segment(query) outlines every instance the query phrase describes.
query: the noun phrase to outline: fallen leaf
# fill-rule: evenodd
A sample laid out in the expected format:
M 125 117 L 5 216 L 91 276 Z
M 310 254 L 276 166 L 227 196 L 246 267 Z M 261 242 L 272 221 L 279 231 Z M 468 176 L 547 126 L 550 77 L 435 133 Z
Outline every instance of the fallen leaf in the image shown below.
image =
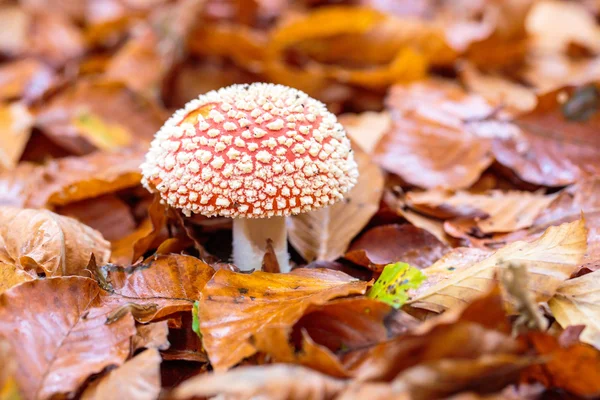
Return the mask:
M 468 94 L 458 87 L 444 81 L 431 80 L 406 86 L 395 85 L 390 91 L 386 101 L 392 117 L 394 127 L 378 142 L 373 154 L 375 159 L 383 168 L 400 176 L 404 181 L 417 186 L 428 188 L 442 187 L 450 189 L 464 188 L 472 185 L 493 161 L 490 151 L 490 144 L 469 130 L 468 121 L 486 118 L 493 113 L 493 109 L 482 97 Z
M 66 16 L 55 13 L 44 12 L 33 14 L 31 24 L 28 28 L 27 39 L 27 47 L 25 51 L 41 58 L 56 67 L 60 67 L 69 62 L 83 55 L 85 48 L 83 37 L 80 31 Z
M 344 127 L 348 136 L 351 138 L 352 142 L 359 146 L 366 154 L 371 154 L 381 138 L 392 126 L 392 121 L 390 115 L 386 110 L 380 113 L 372 112 L 366 112 L 359 114 L 345 114 L 338 116 L 338 120 Z
M 517 382 L 520 371 L 535 362 L 535 358 L 509 354 L 492 354 L 473 359 L 458 360 L 456 359 L 442 360 L 421 364 L 404 371 L 397 376 L 391 384 L 391 388 L 394 393 L 409 393 L 413 400 L 440 398 L 468 389 L 485 388 L 485 392 L 492 392 L 503 388 L 510 383 Z
M 378 300 L 397 308 L 401 307 L 409 298 L 407 291 L 410 289 L 417 289 L 427 277 L 418 269 L 413 267 L 408 264 L 402 262 L 394 263 L 386 266 L 380 276 L 369 291 L 367 297 Z
M 437 282 L 430 286 L 425 285 L 411 293 L 411 299 L 407 304 L 413 307 L 439 312 L 458 306 L 473 299 L 481 293 L 485 292 L 494 280 L 496 274 L 507 268 L 508 263 L 524 265 L 530 275 L 529 290 L 534 294 L 536 302 L 549 300 L 554 294 L 563 281 L 567 280 L 577 267 L 586 251 L 586 231 L 583 219 L 575 222 L 549 227 L 541 238 L 531 242 L 514 242 L 504 247 L 481 261 L 471 264 L 442 267 L 434 265 L 434 271 L 422 270 L 429 277 L 439 273 L 443 279 L 433 278 Z
M 4 5 L 0 10 L 0 24 L 3 28 L 0 34 L 0 52 L 7 55 L 14 56 L 22 53 L 27 45 L 28 33 L 31 17 L 27 12 L 20 7 L 11 5 L 7 6 Z
M 36 279 L 28 273 L 17 267 L 16 265 L 0 261 L 0 294 L 8 289 L 21 283 Z
M 90 375 L 99 373 L 108 366 L 122 364 L 129 355 L 131 337 L 135 332 L 133 317 L 129 315 L 110 325 L 105 325 L 106 315 L 109 311 L 101 291 L 92 279 L 81 277 L 59 277 L 26 282 L 0 295 L 0 335 L 8 340 L 12 347 L 18 363 L 18 367 L 15 377 L 26 398 L 47 399 L 60 394 L 68 394 L 77 390 Z
M 157 399 L 161 391 L 160 378 L 160 368 L 161 358 L 157 349 L 148 349 L 126 362 L 118 368 L 112 371 L 107 375 L 92 383 L 84 392 L 80 398 L 84 400 L 99 399 L 106 399 L 106 400 L 118 398 L 128 399 L 151 400 Z
M 157 305 L 156 311 L 137 320 L 141 322 L 149 322 L 180 311 L 191 311 L 194 301 L 198 299 L 205 285 L 211 278 L 214 271 L 209 265 L 194 257 L 174 254 L 172 255 L 154 256 L 142 263 L 135 265 L 130 269 L 119 267 L 107 267 L 107 279 L 112 286 L 112 291 L 122 299 L 138 304 L 147 304 L 152 303 Z
M 23 152 L 31 133 L 31 129 L 33 124 L 33 118 L 28 109 L 22 103 L 13 103 L 9 105 L 0 105 L 0 131 L 3 133 L 0 136 L 0 170 L 5 169 L 11 170 L 16 166 Z
M 283 364 L 276 364 L 272 365 L 240 367 L 228 372 L 216 372 L 197 376 L 186 381 L 176 388 L 171 394 L 174 399 L 189 399 L 201 397 L 207 398 L 218 395 L 233 399 L 264 398 L 275 400 L 282 400 L 294 398 L 313 399 L 327 399 L 332 398 L 348 385 L 346 381 L 335 379 L 303 367 Z
M 22 98 L 28 102 L 40 98 L 55 82 L 55 78 L 53 70 L 36 59 L 30 58 L 14 61 L 1 65 L 0 67 L 0 99 L 4 101 Z
M 111 256 L 111 261 L 120 264 L 125 264 L 134 263 L 147 252 L 152 244 L 162 232 L 166 225 L 167 219 L 166 210 L 159 196 L 155 196 L 148 210 L 148 216 L 135 231 L 115 242 L 112 245 L 113 252 Z
M 354 155 L 358 165 L 359 175 L 357 184 L 350 190 L 343 200 L 331 206 L 318 210 L 293 216 L 288 223 L 288 233 L 290 242 L 308 263 L 314 260 L 334 260 L 344 254 L 354 236 L 359 233 L 379 208 L 379 203 L 383 192 L 384 178 L 383 174 L 379 167 L 370 161 L 370 157 L 360 149 L 354 148 Z
M 524 338 L 532 344 L 536 352 L 544 357 L 546 361 L 538 366 L 532 366 L 523 372 L 521 379 L 526 382 L 535 381 L 542 382 L 546 388 L 563 389 L 578 396 L 593 398 L 600 395 L 600 351 L 586 344 L 579 343 L 566 347 L 561 347 L 557 338 L 543 332 L 531 332 Z
M 435 236 L 424 230 L 411 225 L 384 225 L 370 229 L 354 241 L 343 257 L 359 265 L 365 266 L 377 271 L 381 271 L 385 265 L 399 261 L 405 262 L 418 268 L 425 268 L 440 258 L 449 250 L 448 246 L 438 240 Z
M 245 358 L 254 355 L 258 349 L 251 343 L 260 340 L 277 330 L 289 333 L 294 323 L 299 320 L 310 305 L 323 304 L 333 298 L 366 292 L 367 283 L 353 279 L 347 275 L 337 271 L 310 269 L 297 269 L 288 274 L 271 274 L 259 271 L 249 275 L 222 270 L 218 271 L 203 289 L 199 304 L 200 329 L 203 339 L 203 343 L 215 371 L 223 371 L 233 366 Z
M 555 319 L 564 328 L 573 325 L 584 325 L 585 327 L 581 335 L 581 340 L 594 346 L 600 350 L 600 271 L 596 271 L 577 278 L 565 281 L 558 289 L 555 295 L 548 303 Z
M 135 335 L 132 339 L 132 350 L 135 351 L 143 348 L 152 349 L 165 350 L 169 348 L 170 344 L 168 338 L 169 330 L 167 320 L 145 324 L 141 324 L 136 327 L 137 330 Z
M 514 120 L 514 124 L 520 128 L 520 135 L 510 138 L 494 140 L 493 151 L 498 162 L 516 173 L 520 179 L 530 183 L 548 186 L 564 186 L 600 172 L 598 152 L 600 117 L 598 106 L 600 102 L 600 92 L 594 84 L 575 88 L 560 89 L 538 97 L 538 105 L 533 111 Z
M 149 143 L 166 118 L 162 109 L 151 101 L 127 89 L 121 83 L 96 80 L 80 80 L 73 86 L 62 92 L 44 105 L 37 116 L 36 125 L 55 142 L 75 154 L 80 155 L 88 154 L 98 148 L 110 149 L 131 143 L 133 147 L 145 151 Z
M 3 367 L 0 371 L 0 398 L 8 400 L 20 400 L 22 397 L 18 386 L 15 380 L 14 375 L 17 368 L 17 364 L 10 347 L 9 343 L 0 339 L 0 357 L 3 361 Z
M 105 239 L 114 242 L 136 229 L 136 223 L 129 206 L 117 196 L 112 194 L 108 194 L 90 199 L 84 200 L 66 205 L 61 207 L 56 207 L 55 212 L 58 214 L 70 217 L 76 219 L 81 222 L 100 232 Z
M 506 191 L 494 190 L 479 194 L 470 193 L 466 191 L 460 191 L 453 193 L 437 190 L 432 190 L 423 192 L 410 192 L 406 195 L 407 205 L 421 212 L 440 218 L 476 216 L 476 225 L 483 233 L 500 232 L 511 232 L 531 226 L 538 215 L 555 199 L 557 195 L 544 195 L 539 192 L 532 193 L 523 191 Z
M 110 246 L 100 233 L 86 226 L 71 218 L 61 216 L 46 210 L 24 210 L 7 207 L 0 207 L 0 261 L 16 266 L 24 271 L 35 275 L 42 274 L 49 276 L 74 275 L 83 275 L 92 255 L 102 264 L 107 262 L 110 255 Z

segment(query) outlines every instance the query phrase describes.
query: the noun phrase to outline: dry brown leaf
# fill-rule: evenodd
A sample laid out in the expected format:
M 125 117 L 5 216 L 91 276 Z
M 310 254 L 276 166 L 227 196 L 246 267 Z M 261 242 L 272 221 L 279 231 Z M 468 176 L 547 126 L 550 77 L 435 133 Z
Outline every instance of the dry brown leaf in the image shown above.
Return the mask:
M 29 101 L 39 98 L 54 82 L 55 78 L 52 69 L 37 60 L 32 58 L 28 58 L 3 64 L 0 68 L 0 100 L 11 100 L 19 98 L 24 98 L 24 100 Z
M 31 24 L 28 28 L 27 45 L 26 52 L 41 58 L 56 67 L 60 67 L 69 62 L 83 55 L 85 48 L 85 44 L 83 40 L 83 36 L 77 26 L 65 16 L 55 13 L 46 12 L 33 14 Z
M 548 93 L 567 86 L 574 85 L 580 85 L 600 81 L 600 57 L 589 59 L 572 59 L 566 55 L 558 54 L 543 54 L 541 55 L 531 55 L 527 57 L 527 61 L 521 73 L 523 80 L 527 83 L 535 88 L 538 93 Z
M 168 325 L 168 321 L 164 320 L 162 321 L 146 324 L 141 324 L 136 327 L 137 330 L 135 335 L 132 339 L 132 351 L 134 352 L 142 348 L 164 350 L 168 349 L 170 345 L 168 338 L 169 330 Z
M 450 248 L 427 231 L 411 225 L 404 225 L 386 225 L 373 228 L 361 235 L 349 248 L 344 257 L 356 264 L 368 267 L 375 270 L 380 271 L 388 264 L 398 262 L 404 262 L 419 268 L 424 268 L 441 258 Z
M 92 383 L 84 392 L 80 398 L 84 400 L 109 400 L 117 398 L 125 399 L 148 400 L 156 400 L 161 392 L 160 365 L 162 360 L 157 349 L 148 349 L 126 362 L 118 368 L 113 370 L 107 375 Z
M 412 307 L 425 309 L 436 313 L 459 306 L 470 301 L 487 290 L 494 280 L 496 274 L 506 268 L 509 263 L 524 265 L 530 275 L 529 289 L 534 295 L 537 302 L 550 300 L 564 280 L 568 279 L 578 266 L 586 250 L 586 237 L 587 233 L 583 220 L 548 228 L 542 237 L 532 242 L 513 242 L 484 259 L 475 263 L 463 265 L 434 264 L 433 271 L 423 270 L 426 275 L 433 276 L 434 285 L 425 284 L 411 294 L 411 299 L 407 304 Z
M 454 193 L 438 190 L 431 190 L 423 192 L 409 192 L 406 196 L 408 205 L 421 212 L 440 218 L 476 216 L 476 225 L 483 233 L 500 232 L 511 232 L 531 226 L 540 212 L 546 209 L 551 202 L 555 199 L 557 195 L 544 195 L 540 192 L 508 191 L 494 190 L 479 194 L 475 194 L 464 191 L 459 191 Z
M 21 283 L 36 279 L 28 273 L 17 267 L 16 265 L 0 261 L 0 293 L 1 293 Z
M 0 335 L 8 340 L 15 354 L 18 365 L 15 377 L 26 398 L 47 399 L 62 394 L 68 394 L 77 390 L 90 375 L 101 372 L 106 366 L 123 364 L 129 354 L 131 337 L 135 332 L 134 320 L 129 314 L 111 324 L 106 325 L 106 315 L 110 310 L 105 303 L 100 289 L 92 279 L 81 277 L 59 277 L 26 282 L 0 295 Z
M 198 300 L 205 285 L 211 278 L 214 271 L 209 265 L 194 257 L 174 254 L 172 255 L 154 256 L 142 263 L 136 265 L 130 269 L 126 268 L 110 266 L 104 267 L 107 271 L 107 281 L 112 285 L 111 290 L 118 295 L 118 302 L 122 303 L 126 301 L 136 304 L 153 304 L 157 307 L 151 312 L 136 319 L 140 322 L 149 322 L 180 311 L 190 311 L 194 301 Z
M 4 169 L 10 170 L 14 168 L 17 164 L 29 139 L 33 122 L 33 118 L 28 109 L 22 103 L 13 103 L 11 104 L 0 104 L 0 132 L 3 132 L 0 136 L 0 171 Z
M 297 269 L 288 274 L 272 274 L 259 271 L 249 275 L 222 270 L 218 271 L 202 291 L 199 307 L 200 330 L 203 338 L 203 343 L 215 371 L 223 371 L 237 364 L 245 358 L 254 355 L 257 350 L 253 343 L 264 341 L 277 331 L 288 335 L 294 323 L 299 320 L 309 306 L 323 304 L 333 298 L 366 292 L 367 283 L 353 279 L 349 276 L 338 271 L 313 269 Z
M 511 138 L 494 140 L 493 151 L 498 162 L 512 170 L 524 181 L 545 186 L 561 186 L 573 183 L 581 179 L 600 173 L 599 155 L 600 133 L 600 113 L 597 105 L 600 98 L 600 91 L 594 84 L 585 87 L 561 89 L 539 96 L 537 107 L 531 112 L 516 119 L 513 123 L 519 127 L 521 133 Z
M 535 362 L 535 358 L 509 354 L 491 354 L 470 360 L 448 359 L 421 364 L 404 371 L 397 376 L 391 384 L 392 391 L 396 393 L 409 393 L 412 400 L 424 400 L 444 397 L 464 390 L 485 388 L 486 393 L 501 389 L 510 383 L 516 382 L 520 371 Z
M 4 5 L 0 9 L 0 24 L 3 28 L 0 32 L 0 52 L 12 56 L 20 54 L 24 51 L 27 45 L 28 33 L 31 17 L 24 9 L 15 5 Z
M 0 261 L 14 265 L 23 270 L 32 274 L 44 274 L 48 276 L 83 275 L 85 270 L 93 254 L 99 264 L 107 263 L 110 256 L 110 246 L 100 233 L 86 226 L 71 218 L 61 216 L 46 210 L 24 210 L 8 207 L 0 207 Z
M 75 85 L 62 92 L 42 107 L 37 117 L 36 125 L 59 145 L 78 155 L 87 154 L 98 148 L 103 149 L 114 149 L 120 146 L 129 145 L 145 151 L 149 142 L 166 118 L 162 109 L 148 99 L 127 89 L 122 83 L 90 80 L 79 80 Z
M 314 260 L 333 260 L 344 254 L 354 236 L 359 233 L 379 208 L 379 203 L 383 193 L 384 177 L 382 172 L 378 166 L 370 161 L 370 157 L 360 149 L 354 148 L 354 155 L 358 165 L 359 175 L 357 184 L 353 187 L 343 200 L 331 206 L 318 210 L 293 216 L 289 221 L 288 230 L 290 242 L 306 261 L 310 262 Z
M 398 175 L 405 181 L 414 185 L 427 188 L 443 187 L 450 189 L 464 188 L 472 185 L 493 161 L 488 141 L 476 135 L 468 126 L 468 121 L 483 119 L 492 114 L 493 109 L 482 97 L 468 94 L 458 87 L 444 81 L 430 80 L 406 86 L 393 86 L 386 101 L 393 120 L 393 127 L 378 143 L 374 151 L 374 157 L 385 169 Z
M 584 325 L 585 327 L 581 335 L 581 340 L 595 346 L 596 348 L 600 349 L 600 271 L 596 271 L 574 279 L 568 280 L 559 287 L 557 292 L 552 299 L 548 303 L 553 315 L 558 323 L 564 328 L 574 325 Z
M 186 381 L 176 388 L 172 393 L 173 399 L 209 398 L 217 395 L 229 399 L 267 398 L 271 400 L 302 399 L 331 399 L 347 386 L 347 381 L 332 378 L 315 371 L 299 366 L 283 364 L 275 364 L 273 365 L 240 367 L 227 372 L 203 374 Z

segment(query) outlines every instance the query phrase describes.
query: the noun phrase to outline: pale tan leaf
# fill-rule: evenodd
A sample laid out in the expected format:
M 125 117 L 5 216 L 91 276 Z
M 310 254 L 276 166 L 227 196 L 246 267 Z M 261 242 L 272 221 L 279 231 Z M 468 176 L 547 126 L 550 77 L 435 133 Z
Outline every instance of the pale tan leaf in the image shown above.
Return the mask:
M 62 216 L 46 210 L 19 209 L 10 207 L 0 207 L 0 261 L 14 265 L 23 270 L 34 274 L 43 273 L 49 276 L 74 275 L 82 275 L 93 254 L 97 263 L 101 265 L 108 262 L 110 255 L 110 243 L 104 239 L 99 232 L 71 218 Z
M 554 316 L 560 325 L 564 328 L 571 325 L 585 325 L 586 327 L 581 335 L 581 340 L 600 348 L 600 270 L 566 281 L 559 288 L 556 294 L 549 302 L 550 308 Z
M 117 399 L 154 400 L 158 398 L 161 389 L 160 368 L 161 358 L 157 349 L 148 349 L 138 355 L 125 363 L 117 369 L 112 370 L 109 374 L 94 383 L 86 389 L 81 398 L 84 400 L 100 400 L 104 399 L 108 400 Z
M 143 348 L 165 350 L 169 348 L 170 344 L 168 338 L 169 329 L 168 328 L 168 322 L 165 320 L 162 321 L 138 325 L 136 334 L 132 339 L 132 347 L 134 351 Z
M 220 373 L 203 374 L 190 379 L 179 386 L 172 394 L 173 398 L 178 399 L 206 398 L 219 395 L 227 399 L 244 399 L 257 398 L 275 400 L 298 399 L 331 399 L 347 385 L 346 381 L 332 378 L 313 370 L 300 366 L 281 364 L 241 367 L 228 372 Z
M 358 164 L 359 174 L 357 185 L 346 195 L 345 199 L 329 207 L 297 215 L 289 219 L 288 235 L 291 243 L 306 261 L 321 260 L 333 260 L 344 254 L 353 238 L 359 233 L 379 208 L 379 203 L 383 192 L 384 180 L 383 174 L 379 167 L 370 161 L 370 157 L 360 149 L 354 148 L 355 158 Z
M 445 269 L 437 268 L 433 271 L 423 270 L 423 272 L 437 282 L 433 285 L 424 285 L 412 293 L 412 299 L 407 303 L 411 306 L 437 312 L 463 305 L 487 290 L 496 276 L 504 270 L 509 263 L 524 265 L 530 276 L 528 289 L 534 294 L 536 302 L 547 301 L 553 296 L 558 288 L 576 269 L 586 251 L 586 239 L 587 233 L 583 219 L 574 222 L 548 228 L 542 237 L 532 242 L 514 242 L 504 247 L 483 260 L 456 269 L 449 266 Z
M 533 193 L 524 191 L 504 191 L 494 190 L 481 194 L 473 194 L 466 191 L 459 191 L 454 193 L 438 190 L 432 190 L 423 192 L 409 192 L 406 196 L 408 205 L 419 211 L 439 217 L 469 216 L 476 214 L 481 215 L 477 222 L 477 226 L 483 233 L 500 232 L 510 232 L 531 226 L 538 215 L 555 199 L 556 195 L 544 195 L 540 192 Z
M 343 114 L 338 117 L 339 122 L 343 125 L 348 135 L 354 143 L 361 147 L 366 153 L 371 154 L 382 136 L 391 128 L 392 122 L 390 115 L 386 110 L 382 112 L 366 112 L 359 114 Z
M 19 160 L 30 136 L 33 119 L 26 106 L 20 103 L 14 103 L 9 105 L 0 105 L 0 170 L 5 169 L 11 169 L 15 167 Z

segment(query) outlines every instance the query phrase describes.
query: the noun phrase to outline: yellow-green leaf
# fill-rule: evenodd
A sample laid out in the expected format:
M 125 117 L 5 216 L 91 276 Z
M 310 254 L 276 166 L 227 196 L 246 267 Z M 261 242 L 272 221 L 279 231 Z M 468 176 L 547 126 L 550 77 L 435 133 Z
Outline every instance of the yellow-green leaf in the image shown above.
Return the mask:
M 409 297 L 407 293 L 408 289 L 416 289 L 422 284 L 426 277 L 420 270 L 405 263 L 400 262 L 387 265 L 367 295 L 370 298 L 376 299 L 386 303 L 396 308 L 400 307 L 407 301 Z

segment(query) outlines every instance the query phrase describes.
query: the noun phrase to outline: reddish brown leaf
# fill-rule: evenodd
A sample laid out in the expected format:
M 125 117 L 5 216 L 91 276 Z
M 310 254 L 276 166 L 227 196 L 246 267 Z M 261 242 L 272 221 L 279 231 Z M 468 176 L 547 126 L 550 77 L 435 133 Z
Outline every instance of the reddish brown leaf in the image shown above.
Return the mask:
M 566 347 L 561 347 L 557 338 L 542 332 L 532 332 L 526 338 L 533 346 L 538 354 L 549 357 L 542 365 L 531 367 L 523 373 L 522 379 L 526 381 L 539 381 L 549 388 L 557 388 L 566 390 L 576 395 L 588 397 L 595 397 L 600 396 L 600 351 L 587 344 L 579 343 Z
M 76 26 L 65 16 L 55 13 L 44 12 L 35 14 L 28 32 L 28 46 L 26 51 L 40 57 L 55 66 L 59 67 L 72 60 L 82 55 L 85 50 L 82 34 Z
M 117 398 L 143 400 L 155 400 L 160 395 L 160 368 L 161 358 L 157 349 L 148 349 L 125 363 L 120 367 L 112 371 L 107 375 L 92 383 L 85 391 L 82 395 L 81 399 L 86 400 L 97 400 L 104 399 L 108 400 Z
M 600 173 L 600 169 L 598 148 L 600 147 L 600 112 L 598 112 L 599 90 L 594 84 L 576 89 L 572 88 L 561 89 L 539 96 L 537 107 L 531 112 L 518 118 L 514 122 L 521 132 L 518 137 L 494 140 L 493 151 L 498 162 L 511 169 L 522 179 L 531 183 L 549 186 L 560 186 L 573 183 L 580 179 Z
M 108 280 L 112 285 L 115 294 L 120 296 L 119 302 L 128 301 L 138 304 L 157 304 L 156 311 L 137 319 L 141 322 L 148 322 L 181 311 L 190 311 L 194 301 L 200 298 L 200 294 L 206 284 L 212 277 L 214 270 L 208 265 L 194 257 L 181 255 L 165 255 L 152 257 L 144 262 L 133 267 L 129 270 L 124 268 L 107 266 L 108 272 Z
M 0 100 L 11 100 L 19 98 L 23 98 L 28 101 L 34 100 L 40 97 L 54 82 L 54 74 L 51 69 L 39 61 L 30 58 L 3 64 L 0 68 Z
M 81 80 L 74 86 L 67 89 L 56 96 L 40 110 L 36 124 L 57 143 L 74 153 L 80 155 L 89 153 L 98 148 L 110 150 L 117 147 L 131 146 L 145 151 L 149 142 L 166 118 L 163 112 L 157 105 L 125 88 L 120 83 L 86 80 Z
M 129 355 L 130 339 L 135 332 L 134 321 L 130 314 L 111 324 L 105 324 L 107 313 L 111 310 L 106 305 L 102 292 L 92 279 L 81 277 L 61 277 L 27 282 L 0 295 L 0 335 L 9 341 L 17 358 L 18 366 L 15 377 L 26 398 L 47 399 L 56 395 L 74 392 L 90 375 L 101 372 L 105 367 L 122 364 Z
M 475 134 L 469 126 L 469 120 L 476 120 L 488 117 L 494 109 L 481 97 L 467 94 L 458 87 L 446 82 L 432 80 L 407 86 L 394 86 L 387 99 L 393 121 L 393 127 L 379 142 L 374 151 L 374 157 L 385 169 L 398 175 L 405 181 L 415 185 L 427 188 L 443 187 L 450 189 L 464 188 L 474 183 L 493 160 L 490 153 L 490 143 Z
M 203 337 L 203 343 L 214 369 L 222 371 L 228 369 L 244 359 L 256 353 L 257 349 L 252 343 L 270 335 L 275 331 L 290 332 L 294 323 L 303 315 L 308 307 L 313 304 L 323 304 L 333 298 L 366 292 L 367 283 L 353 279 L 347 275 L 336 271 L 311 269 L 297 269 L 288 274 L 271 274 L 263 272 L 255 272 L 249 275 L 222 270 L 218 271 L 202 292 L 199 307 L 200 330 Z
M 276 400 L 282 400 L 294 398 L 313 399 L 331 399 L 347 385 L 346 381 L 335 379 L 303 367 L 283 364 L 274 365 L 241 367 L 228 372 L 206 374 L 195 377 L 181 384 L 171 395 L 176 399 L 189 399 L 201 397 L 211 397 L 217 395 L 223 395 L 233 399 L 252 398 L 266 398 Z
M 425 268 L 440 258 L 449 250 L 448 246 L 441 242 L 430 233 L 422 229 L 407 224 L 405 225 L 386 225 L 373 228 L 362 235 L 351 245 L 344 257 L 357 264 L 379 271 L 388 264 L 398 262 L 404 262 L 419 268 Z
M 60 216 L 46 210 L 23 210 L 7 207 L 0 207 L 0 261 L 16 266 L 21 269 L 34 275 L 41 274 L 48 276 L 73 275 L 85 275 L 84 271 L 93 255 L 98 263 L 106 263 L 111 254 L 109 244 L 100 233 L 86 226 L 71 218 Z

